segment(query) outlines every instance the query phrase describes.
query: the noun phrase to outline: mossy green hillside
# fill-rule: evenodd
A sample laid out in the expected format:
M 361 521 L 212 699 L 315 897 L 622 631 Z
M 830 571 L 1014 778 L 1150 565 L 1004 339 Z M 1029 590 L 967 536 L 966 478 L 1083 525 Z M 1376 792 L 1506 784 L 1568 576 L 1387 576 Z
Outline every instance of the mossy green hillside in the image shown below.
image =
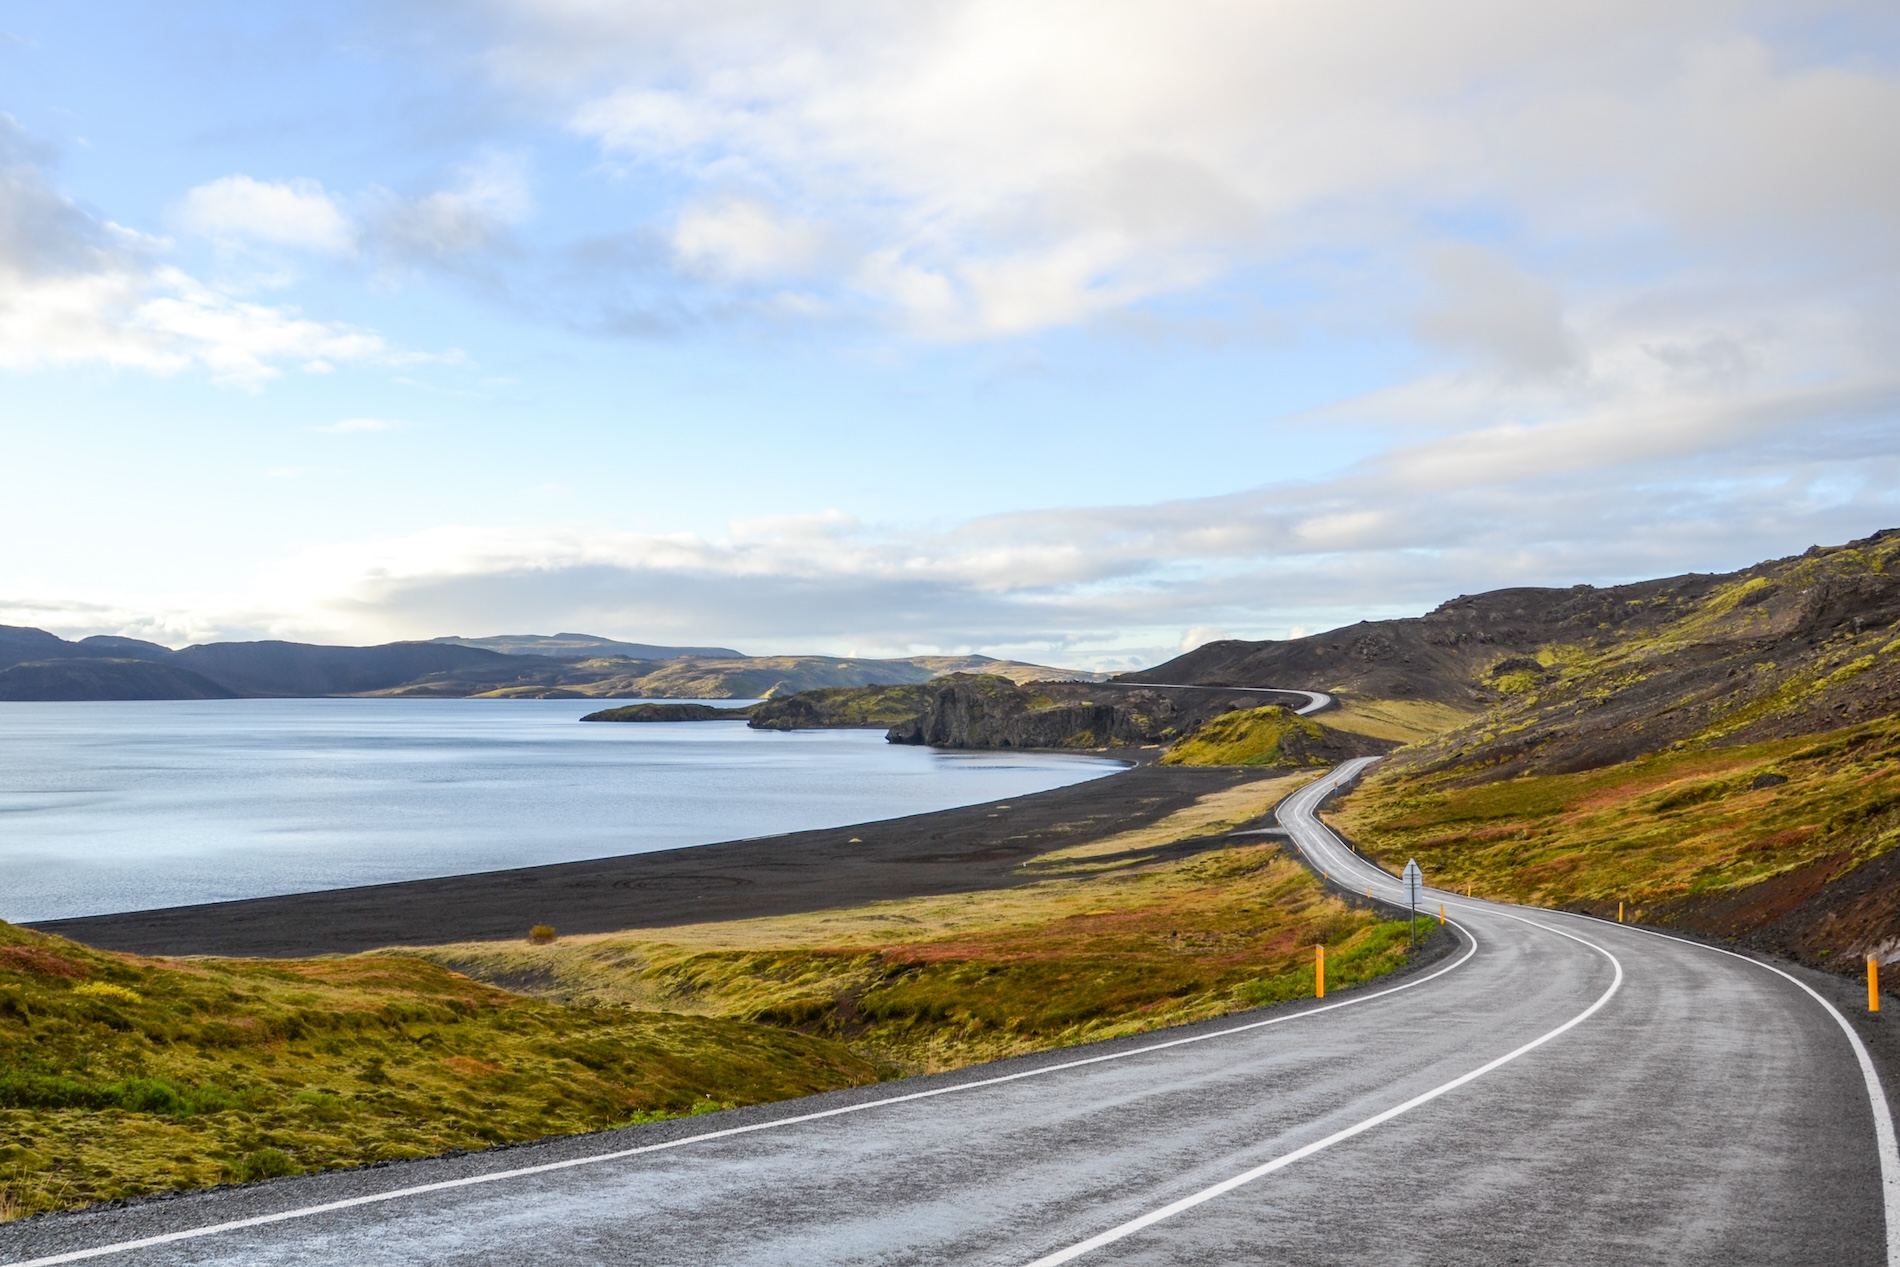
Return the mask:
M 1584 904 L 1606 909 L 1623 900 L 1639 911 L 1679 899 L 1740 891 L 1823 861 L 1842 873 L 1900 845 L 1900 719 L 1887 719 L 1820 735 L 1741 745 L 1677 749 L 1595 770 L 1475 782 L 1457 768 L 1424 774 L 1400 769 L 1373 772 L 1331 815 L 1357 842 L 1390 861 L 1416 855 L 1434 884 L 1473 885 L 1480 895 L 1544 905 Z
M 933 690 L 929 684 L 912 684 L 818 689 L 770 699 L 749 708 L 750 724 L 755 729 L 853 728 L 886 728 L 916 717 L 926 710 Z
M 1294 767 L 1327 763 L 1316 751 L 1324 741 L 1324 730 L 1316 723 L 1282 706 L 1268 706 L 1231 712 L 1213 718 L 1188 737 L 1176 742 L 1162 758 L 1164 764 L 1199 766 L 1248 765 Z
M 0 1214 L 9 1216 L 99 1200 L 577 1132 L 706 1106 L 760 1102 L 875 1080 L 874 1064 L 832 1041 L 739 1019 L 558 1005 L 471 981 L 430 962 L 396 955 L 307 961 L 153 960 L 99 952 L 62 940 L 0 923 Z

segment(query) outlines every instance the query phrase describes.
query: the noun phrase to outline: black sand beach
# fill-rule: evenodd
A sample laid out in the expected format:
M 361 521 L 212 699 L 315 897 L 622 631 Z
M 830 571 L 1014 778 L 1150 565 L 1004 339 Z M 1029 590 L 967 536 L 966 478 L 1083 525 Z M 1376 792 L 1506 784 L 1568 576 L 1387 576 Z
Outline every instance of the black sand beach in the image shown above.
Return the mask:
M 152 954 L 286 957 L 355 952 L 379 947 L 524 937 L 534 924 L 549 923 L 565 935 L 796 913 L 891 899 L 1013 887 L 1038 878 L 1018 867 L 1034 855 L 1100 838 L 1158 820 L 1208 793 L 1261 776 L 1264 770 L 1171 767 L 1144 763 L 1120 773 L 1035 795 L 865 824 L 563 864 L 248 900 L 48 921 L 30 926 L 106 949 Z M 1204 847 L 1189 842 L 1155 855 Z

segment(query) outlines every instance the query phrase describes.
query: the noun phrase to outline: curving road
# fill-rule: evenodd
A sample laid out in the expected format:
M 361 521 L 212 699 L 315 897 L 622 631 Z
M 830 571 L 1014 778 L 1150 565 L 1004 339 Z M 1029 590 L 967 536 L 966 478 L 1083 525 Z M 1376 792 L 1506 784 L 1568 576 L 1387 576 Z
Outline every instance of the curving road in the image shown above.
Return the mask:
M 287 1181 L 0 1228 L 0 1262 L 186 1264 L 490 1264 L 1085 1263 L 1834 1264 L 1900 1267 L 1900 1177 L 1885 1102 L 1869 1097 L 1871 1070 L 1846 1024 L 1794 978 L 1742 957 L 1615 925 L 1436 894 L 1460 933 L 1456 952 L 1413 976 L 1294 1008 L 852 1092 L 514 1150 Z M 1296 846 L 1339 884 L 1394 898 L 1398 883 L 1342 846 L 1314 817 L 1320 799 L 1367 764 L 1353 761 L 1287 801 L 1280 815 Z
M 1334 697 L 1328 693 L 1292 688 L 1231 687 L 1198 684 L 1139 683 L 1110 681 L 1097 685 L 1134 689 L 1195 690 L 1258 694 L 1303 696 L 1308 702 L 1294 709 L 1295 714 L 1306 715 L 1320 711 L 1332 704 Z

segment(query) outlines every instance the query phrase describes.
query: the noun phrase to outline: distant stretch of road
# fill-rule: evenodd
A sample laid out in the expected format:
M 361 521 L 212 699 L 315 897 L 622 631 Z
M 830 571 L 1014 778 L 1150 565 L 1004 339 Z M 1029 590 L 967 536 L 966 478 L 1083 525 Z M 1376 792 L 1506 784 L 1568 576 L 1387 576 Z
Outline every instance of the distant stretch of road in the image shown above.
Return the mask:
M 1900 1173 L 1887 1106 L 1848 1026 L 1798 980 L 1743 957 L 1622 926 L 1432 892 L 1459 936 L 1456 951 L 1417 973 L 1305 1005 L 850 1092 L 512 1150 L 293 1180 L 0 1228 L 0 1263 L 260 1264 L 990 1264 L 1049 1267 L 1059 1263 L 1806 1264 L 1900 1267 Z M 1397 880 L 1351 853 L 1315 816 L 1321 799 L 1368 763 L 1350 762 L 1288 800 L 1279 814 L 1295 848 L 1338 886 L 1395 899 Z
M 1128 682 L 1108 682 L 1101 685 L 1134 689 L 1196 690 L 1258 694 L 1302 696 L 1308 703 L 1293 709 L 1296 714 L 1304 715 L 1317 712 L 1329 706 L 1333 701 L 1333 696 L 1326 693 L 1290 688 L 1233 687 L 1196 684 L 1140 683 Z

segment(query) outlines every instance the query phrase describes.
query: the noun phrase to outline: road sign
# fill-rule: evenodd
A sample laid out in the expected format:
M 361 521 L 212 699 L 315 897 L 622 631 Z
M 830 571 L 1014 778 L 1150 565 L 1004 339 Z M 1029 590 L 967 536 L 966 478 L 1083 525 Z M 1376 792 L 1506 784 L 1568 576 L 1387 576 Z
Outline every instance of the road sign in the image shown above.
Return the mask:
M 1416 945 L 1416 910 L 1423 897 L 1423 887 L 1422 872 L 1415 860 L 1408 860 L 1401 876 L 1401 880 L 1411 919 L 1409 930 L 1411 943 Z

